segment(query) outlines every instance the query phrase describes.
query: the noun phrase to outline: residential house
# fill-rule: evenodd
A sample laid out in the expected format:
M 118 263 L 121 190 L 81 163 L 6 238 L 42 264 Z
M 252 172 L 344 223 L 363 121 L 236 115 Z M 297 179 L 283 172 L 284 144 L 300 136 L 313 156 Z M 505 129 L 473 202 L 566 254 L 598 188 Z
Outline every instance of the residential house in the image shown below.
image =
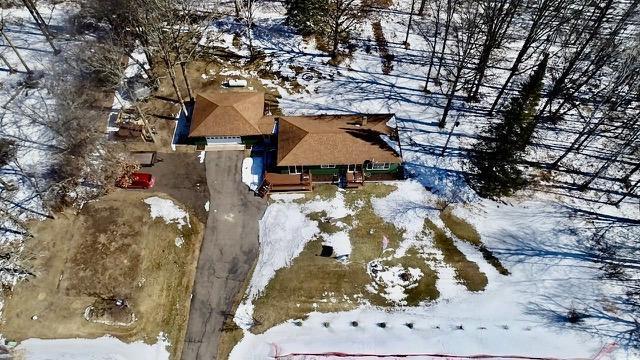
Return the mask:
M 264 115 L 264 94 L 259 92 L 218 91 L 197 96 L 188 136 L 207 140 L 205 149 L 241 149 L 258 144 L 264 147 L 263 155 L 266 166 L 262 192 L 281 190 L 311 190 L 314 182 L 331 182 L 346 187 L 361 186 L 365 180 L 371 181 L 396 179 L 402 176 L 402 160 L 396 130 L 387 125 L 394 114 L 278 116 Z

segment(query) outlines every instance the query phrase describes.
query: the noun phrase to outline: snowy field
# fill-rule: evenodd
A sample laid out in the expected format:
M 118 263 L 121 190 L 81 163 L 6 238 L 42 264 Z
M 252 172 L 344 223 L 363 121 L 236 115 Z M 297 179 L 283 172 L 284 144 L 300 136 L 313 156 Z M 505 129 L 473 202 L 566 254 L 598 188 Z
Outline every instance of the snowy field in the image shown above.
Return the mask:
M 435 209 L 437 199 L 415 181 L 397 183 L 398 188 L 385 198 L 373 200 L 375 212 L 386 221 L 404 230 L 403 239 L 398 248 L 383 252 L 381 260 L 390 257 L 400 258 L 409 248 L 417 248 L 438 274 L 437 287 L 440 295 L 437 301 L 409 307 L 374 307 L 364 302 L 356 310 L 338 313 L 311 313 L 303 322 L 288 321 L 256 336 L 249 331 L 253 320 L 253 300 L 258 298 L 278 269 L 288 266 L 309 240 L 319 233 L 318 224 L 305 216 L 316 211 L 327 211 L 327 217 L 338 219 L 353 213 L 340 192 L 331 200 L 316 199 L 303 204 L 297 203 L 298 195 L 274 195 L 276 202 L 270 205 L 260 223 L 261 252 L 245 300 L 238 309 L 235 320 L 245 331 L 245 336 L 231 354 L 231 359 L 268 359 L 278 355 L 331 353 L 393 355 L 419 354 L 468 356 L 482 354 L 492 355 L 590 359 L 602 351 L 606 353 L 616 349 L 611 335 L 618 331 L 624 332 L 625 326 L 614 327 L 607 319 L 588 319 L 583 323 L 572 325 L 562 319 L 572 306 L 581 311 L 596 310 L 602 313 L 616 291 L 598 279 L 598 270 L 569 250 L 579 245 L 579 225 L 567 219 L 559 205 L 544 201 L 525 201 L 515 206 L 506 206 L 502 204 L 477 203 L 456 207 L 453 213 L 474 223 L 485 245 L 494 251 L 512 275 L 504 276 L 488 263 L 476 248 L 458 239 L 456 245 L 468 259 L 476 263 L 488 279 L 488 286 L 482 292 L 470 292 L 458 280 L 452 268 L 430 259 L 440 251 L 433 245 L 432 238 L 421 234 L 425 218 L 440 224 L 439 211 Z M 401 303 L 409 286 L 398 281 L 398 277 L 391 273 L 381 282 L 384 287 L 383 296 L 393 303 Z M 617 358 L 634 358 L 631 353 L 618 349 Z M 559 251 L 567 252 L 564 256 L 554 256 Z M 336 301 L 331 295 L 324 301 Z M 372 285 L 378 281 L 372 277 Z
M 592 358 L 604 348 L 606 353 L 617 346 L 613 356 L 620 359 L 637 358 L 638 354 L 626 346 L 634 335 L 635 321 L 622 300 L 625 288 L 618 282 L 603 280 L 599 262 L 584 242 L 614 218 L 637 222 L 640 218 L 638 199 L 629 199 L 617 207 L 604 204 L 611 194 L 596 189 L 616 189 L 621 185 L 605 180 L 596 180 L 593 190 L 580 193 L 558 185 L 563 182 L 580 181 L 579 175 L 556 174 L 556 180 L 501 202 L 478 198 L 465 182 L 465 154 L 488 119 L 457 103 L 451 118 L 459 121 L 444 156 L 439 156 L 454 120 L 443 130 L 437 127 L 444 99 L 436 95 L 428 96 L 423 93 L 429 44 L 413 30 L 409 37 L 410 50 L 402 46 L 410 1 L 398 1 L 389 12 L 382 11 L 377 15 L 395 58 L 393 72 L 383 75 L 369 20 L 365 21 L 356 36 L 359 47 L 346 62 L 336 67 L 327 64 L 329 58 L 284 25 L 283 9 L 276 4 L 263 5 L 258 12 L 253 33 L 255 46 L 265 52 L 270 69 L 297 81 L 305 90 L 298 92 L 287 82 L 265 81 L 281 93 L 280 108 L 287 114 L 363 112 L 368 113 L 395 113 L 407 169 L 411 177 L 429 191 L 417 190 L 394 192 L 373 207 L 383 219 L 405 229 L 405 237 L 396 252 L 400 253 L 412 247 L 430 247 L 430 240 L 419 237 L 425 217 L 439 224 L 436 202 L 451 204 L 456 215 L 475 225 L 485 244 L 512 274 L 504 277 L 487 263 L 476 248 L 459 241 L 455 245 L 488 276 L 488 286 L 483 292 L 470 293 L 457 282 L 451 269 L 439 268 L 439 300 L 425 306 L 384 309 L 364 305 L 351 313 L 312 313 L 301 325 L 288 321 L 257 336 L 245 329 L 245 336 L 232 353 L 232 359 L 266 359 L 277 355 L 333 352 L 391 354 L 397 353 L 470 355 L 477 354 L 571 358 Z M 246 329 L 251 319 L 251 304 L 278 269 L 288 265 L 317 230 L 314 222 L 303 216 L 307 211 L 285 197 L 269 207 L 261 223 L 261 254 L 247 296 L 236 315 L 236 321 Z M 529 154 L 531 160 L 554 159 L 571 140 L 574 123 L 569 121 L 559 130 L 542 130 L 537 136 L 544 143 Z M 216 22 L 216 30 L 223 33 L 221 45 L 231 48 L 232 33 L 243 30 L 238 24 L 229 19 Z M 637 226 L 616 228 L 607 234 L 621 242 L 640 237 Z M 571 308 L 589 315 L 581 323 L 569 324 L 565 318 Z M 592 169 L 595 164 L 586 157 L 564 159 L 577 168 Z M 284 228 L 301 235 L 294 242 L 279 231 Z M 506 75 L 492 68 L 491 76 L 497 84 Z M 589 151 L 596 152 L 603 142 L 589 143 Z M 276 220 L 276 215 L 291 220 L 284 224 Z M 383 321 L 389 324 L 384 330 L 375 324 Z M 303 67 L 301 77 L 292 68 Z M 363 325 L 354 328 L 350 323 L 356 320 Z M 506 53 L 505 65 L 509 63 L 512 53 Z M 369 45 L 373 50 L 368 54 L 363 45 Z M 252 77 L 257 73 L 245 72 L 243 76 Z M 422 20 L 417 19 L 415 28 L 422 26 Z M 495 90 L 481 88 L 486 94 Z M 246 47 L 237 52 L 246 55 Z M 405 323 L 416 324 L 410 330 Z

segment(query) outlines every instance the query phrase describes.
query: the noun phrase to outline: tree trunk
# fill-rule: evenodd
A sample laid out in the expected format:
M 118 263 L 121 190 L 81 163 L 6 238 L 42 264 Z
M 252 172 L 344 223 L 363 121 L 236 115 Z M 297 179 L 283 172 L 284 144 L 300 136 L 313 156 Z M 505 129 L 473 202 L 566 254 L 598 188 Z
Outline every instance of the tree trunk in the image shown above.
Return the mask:
M 620 179 L 621 182 L 626 184 L 629 183 L 631 176 L 640 170 L 640 162 L 638 162 L 624 177 Z
M 0 54 L 0 58 L 5 65 L 8 69 L 10 73 L 11 74 L 12 74 L 18 71 L 8 62 L 4 55 Z
M 235 17 L 238 19 L 240 19 L 241 15 L 241 11 L 240 2 L 242 0 L 234 0 L 235 13 Z
M 36 23 L 45 37 L 47 41 L 53 50 L 55 55 L 58 55 L 61 51 L 60 49 L 56 48 L 51 35 L 46 24 L 40 15 L 34 3 L 30 0 L 23 0 L 24 5 L 25 5 Z
M 631 186 L 630 186 L 626 193 L 614 203 L 613 204 L 614 206 L 618 206 L 630 195 L 640 186 L 640 179 L 639 179 Z
M 640 133 L 640 129 L 636 129 L 626 141 L 616 151 L 610 158 L 606 160 L 604 164 L 588 179 L 579 186 L 580 191 L 584 191 L 585 190 L 608 169 L 623 153 L 636 139 L 639 133 Z
M 551 116 L 553 118 L 557 117 L 563 107 L 567 104 L 568 100 L 573 98 L 586 84 L 589 84 L 594 77 L 599 74 L 601 69 L 608 64 L 615 55 L 614 53 L 617 47 L 616 40 L 620 34 L 625 28 L 624 26 L 631 15 L 634 14 L 640 0 L 635 0 L 620 18 L 611 32 L 607 36 L 606 40 L 596 48 L 595 54 L 589 60 L 588 66 L 582 71 L 574 77 L 574 81 L 569 82 L 568 88 L 563 95 L 562 101 L 560 103 L 552 113 Z
M 406 32 L 404 43 L 405 46 L 408 46 L 408 39 L 412 22 L 414 10 L 415 10 L 415 1 L 417 0 L 412 0 L 410 13 L 409 15 L 409 19 Z
M 456 93 L 459 80 L 461 76 L 464 64 L 458 64 L 456 71 L 455 78 L 454 76 L 454 81 L 447 97 L 447 102 L 444 108 L 442 117 L 438 124 L 439 128 L 444 128 L 446 124 L 447 117 L 452 105 L 453 99 Z
M 457 126 L 460 124 L 457 118 L 449 133 L 446 141 L 440 154 L 440 157 L 444 156 L 448 147 L 448 145 L 452 136 L 452 134 Z M 459 114 L 458 117 L 459 119 Z
M 56 38 L 55 37 L 49 30 L 48 26 L 46 22 L 42 17 L 36 6 L 35 2 L 32 0 L 23 0 L 27 2 L 28 2 L 31 7 L 36 17 L 35 19 L 44 25 L 46 30 L 50 35 L 52 38 Z
M 441 8 L 438 2 L 436 12 L 435 31 L 433 43 L 427 75 L 423 92 L 429 93 L 428 87 L 431 75 L 431 73 L 434 63 L 434 59 L 436 51 L 438 34 L 439 34 L 439 28 L 440 12 Z
M 540 40 L 543 35 L 550 33 L 546 30 L 553 32 L 564 22 L 559 14 L 562 10 L 563 0 L 558 1 L 552 0 L 543 0 L 539 5 L 534 15 L 526 37 L 510 69 L 509 75 L 501 87 L 487 115 L 492 116 L 511 81 L 517 73 L 526 55 L 530 50 L 532 45 L 536 42 Z M 556 23 L 553 23 L 548 19 L 552 17 L 558 19 Z
M 424 11 L 426 4 L 426 0 L 421 0 L 419 9 L 417 14 L 421 16 L 424 15 Z
M 9 38 L 4 31 L 4 29 L 0 30 L 0 31 L 5 40 L 15 53 L 18 58 L 26 70 L 28 74 L 32 74 L 33 72 L 29 67 L 17 49 L 13 44 Z
M 194 102 L 195 100 L 190 80 L 187 74 L 187 65 L 185 61 L 181 61 L 180 64 L 182 74 L 185 81 L 185 83 L 187 90 L 190 102 Z
M 551 104 L 561 93 L 564 88 L 566 82 L 584 53 L 585 51 L 598 34 L 613 2 L 613 0 L 607 0 L 606 4 L 598 8 L 599 12 L 598 16 L 593 24 L 593 26 L 591 31 L 586 39 L 582 41 L 578 49 L 574 53 L 560 75 L 554 83 L 552 88 L 548 94 L 548 98 L 540 109 L 536 117 L 537 122 Z
M 331 53 L 331 58 L 335 58 L 337 54 L 339 45 L 339 27 L 340 29 L 339 17 L 336 15 L 333 26 L 333 41 Z
M 178 86 L 175 71 L 171 66 L 168 70 L 169 75 L 171 80 L 174 91 L 185 114 L 185 116 L 188 116 L 189 114 L 180 90 Z
M 150 125 L 146 116 L 143 112 L 138 103 L 135 103 L 134 105 L 137 111 L 143 122 L 144 126 L 147 131 L 147 133 L 151 136 L 152 140 L 153 143 L 157 143 L 157 139 Z
M 454 0 L 447 0 L 447 16 L 445 26 L 445 30 L 443 36 L 443 42 L 441 46 L 440 54 L 439 58 L 439 62 L 435 78 L 435 82 L 439 84 L 440 83 L 439 79 L 443 61 L 444 57 L 444 53 L 446 46 L 448 35 L 450 28 L 451 23 L 453 16 L 453 12 Z

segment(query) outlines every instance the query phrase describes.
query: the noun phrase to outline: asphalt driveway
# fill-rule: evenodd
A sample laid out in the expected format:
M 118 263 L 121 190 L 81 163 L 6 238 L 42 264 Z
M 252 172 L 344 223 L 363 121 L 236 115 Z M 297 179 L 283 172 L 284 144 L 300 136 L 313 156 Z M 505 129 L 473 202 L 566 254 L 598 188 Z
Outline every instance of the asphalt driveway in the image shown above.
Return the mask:
M 205 160 L 207 180 L 210 196 L 210 208 L 203 242 L 198 263 L 186 337 L 182 355 L 183 360 L 216 359 L 219 339 L 226 314 L 230 314 L 234 299 L 251 269 L 258 254 L 258 220 L 264 212 L 267 203 L 255 196 L 241 181 L 241 165 L 244 154 L 240 151 L 207 152 Z

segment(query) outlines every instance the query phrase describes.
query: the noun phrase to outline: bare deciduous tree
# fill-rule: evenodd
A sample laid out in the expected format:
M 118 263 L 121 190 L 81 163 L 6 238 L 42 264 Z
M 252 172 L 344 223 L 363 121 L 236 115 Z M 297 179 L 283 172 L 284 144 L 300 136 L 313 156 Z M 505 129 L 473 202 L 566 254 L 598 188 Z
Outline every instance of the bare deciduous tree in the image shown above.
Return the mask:
M 479 39 L 481 35 L 480 30 L 480 11 L 478 3 L 472 2 L 466 2 L 461 5 L 451 26 L 454 34 L 451 64 L 445 68 L 449 75 L 449 87 L 446 96 L 446 103 L 444 107 L 442 116 L 438 124 L 441 129 L 445 127 L 448 115 L 452 107 L 455 96 L 461 88 L 462 81 L 464 77 L 468 76 L 468 65 L 471 60 L 477 57 Z
M 483 39 L 480 55 L 475 69 L 473 90 L 468 96 L 473 102 L 478 100 L 480 87 L 482 86 L 491 57 L 494 51 L 502 47 L 505 41 L 513 19 L 517 11 L 520 7 L 522 0 L 484 0 L 480 2 L 482 17 L 482 33 Z
M 506 90 L 514 77 L 518 72 L 527 55 L 531 53 L 535 44 L 547 39 L 552 38 L 552 35 L 561 28 L 566 20 L 566 17 L 561 16 L 567 3 L 567 0 L 538 0 L 533 3 L 534 8 L 531 16 L 527 34 L 524 39 L 516 57 L 511 66 L 507 77 L 503 83 L 489 111 L 489 115 L 493 114 Z

